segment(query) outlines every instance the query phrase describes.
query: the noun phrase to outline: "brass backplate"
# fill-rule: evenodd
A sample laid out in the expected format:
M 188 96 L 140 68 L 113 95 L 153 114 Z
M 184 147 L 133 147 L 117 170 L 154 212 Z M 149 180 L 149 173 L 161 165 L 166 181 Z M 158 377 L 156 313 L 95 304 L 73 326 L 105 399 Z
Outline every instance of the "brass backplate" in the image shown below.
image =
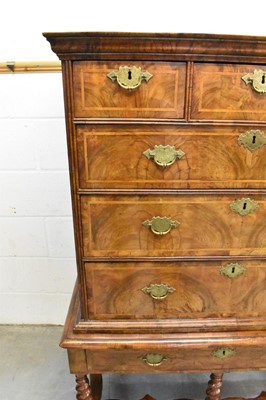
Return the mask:
M 220 269 L 220 273 L 228 277 L 229 278 L 235 278 L 239 276 L 243 275 L 246 273 L 247 269 L 246 267 L 238 263 L 230 263 L 225 265 Z
M 167 217 L 163 217 L 157 216 L 152 218 L 152 220 L 147 220 L 143 222 L 143 225 L 150 228 L 154 234 L 159 235 L 164 235 L 170 232 L 172 228 L 178 228 L 181 222 L 177 221 L 173 221 L 169 218 Z
M 158 300 L 162 300 L 166 298 L 169 294 L 174 292 L 177 290 L 176 289 L 165 284 L 161 283 L 162 284 L 150 284 L 149 286 L 142 289 L 143 292 L 150 295 L 153 299 Z
M 259 204 L 253 200 L 252 200 L 249 198 L 243 198 L 233 202 L 230 204 L 230 208 L 233 212 L 237 213 L 242 216 L 245 216 L 255 211 L 259 208 Z
M 242 80 L 247 84 L 252 84 L 253 89 L 257 92 L 261 94 L 266 93 L 266 71 L 258 70 L 255 69 L 253 73 L 249 73 L 242 77 Z
M 143 154 L 149 159 L 153 158 L 155 163 L 160 166 L 163 167 L 169 166 L 173 164 L 177 159 L 181 159 L 185 154 L 181 149 L 176 149 L 175 146 L 167 145 L 166 146 L 162 145 L 155 145 L 153 149 L 147 149 Z
M 125 89 L 130 90 L 128 91 L 138 88 L 141 84 L 144 79 L 147 82 L 151 79 L 153 75 L 147 71 L 142 71 L 141 67 L 131 66 L 120 66 L 118 70 L 115 70 L 107 74 L 107 77 L 114 81 L 116 80 L 119 85 L 120 86 Z
M 242 145 L 250 151 L 252 152 L 256 151 L 260 149 L 265 145 L 266 145 L 266 136 L 262 131 L 258 130 L 250 130 L 245 133 L 240 134 L 238 141 L 239 144 Z

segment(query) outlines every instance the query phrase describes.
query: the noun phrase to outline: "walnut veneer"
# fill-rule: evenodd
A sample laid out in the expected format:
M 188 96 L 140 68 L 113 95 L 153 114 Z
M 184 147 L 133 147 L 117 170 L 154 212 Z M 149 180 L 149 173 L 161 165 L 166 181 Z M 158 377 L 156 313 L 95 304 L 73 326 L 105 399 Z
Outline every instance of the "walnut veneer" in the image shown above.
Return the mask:
M 122 125 L 113 124 L 109 125 L 79 124 L 76 129 L 77 145 L 76 152 L 78 171 L 78 186 L 80 190 L 107 188 L 141 188 L 152 189 L 167 188 L 171 189 L 224 188 L 266 188 L 266 158 L 262 156 L 265 152 L 261 150 L 254 152 L 247 151 L 243 145 L 239 145 L 238 140 L 241 135 L 253 129 L 252 125 L 246 126 L 235 126 L 207 125 L 201 126 L 186 124 L 178 125 L 174 124 Z M 143 153 L 149 149 L 153 149 L 158 143 L 164 145 L 170 145 L 182 150 L 186 154 L 169 168 L 160 168 L 152 161 L 143 156 Z
M 98 400 L 101 396 L 101 373 L 142 373 L 211 372 L 206 393 L 208 400 L 220 400 L 223 372 L 266 369 L 266 92 L 266 38 L 261 37 L 191 34 L 81 33 L 44 33 L 52 48 L 62 61 L 66 120 L 78 273 L 78 277 L 66 322 L 61 345 L 68 350 L 70 370 L 76 377 L 77 400 Z M 257 399 L 264 400 L 266 395 L 263 391 Z M 153 399 L 148 394 L 144 399 Z

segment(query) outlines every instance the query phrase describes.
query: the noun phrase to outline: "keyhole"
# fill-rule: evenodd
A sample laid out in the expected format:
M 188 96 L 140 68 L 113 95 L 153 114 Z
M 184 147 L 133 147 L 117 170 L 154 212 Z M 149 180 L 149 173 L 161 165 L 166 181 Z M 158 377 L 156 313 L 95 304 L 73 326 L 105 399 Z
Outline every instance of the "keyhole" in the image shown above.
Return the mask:
M 262 75 L 261 82 L 263 84 L 265 84 L 265 75 Z
M 243 205 L 243 210 L 245 210 L 247 205 L 247 202 L 244 202 Z
M 226 351 L 224 349 L 223 351 L 223 356 L 227 355 L 226 354 Z
M 235 270 L 235 267 L 232 267 L 232 269 L 231 273 L 234 274 Z
M 132 78 L 132 73 L 129 69 L 128 74 L 128 80 L 131 80 Z
M 255 144 L 256 142 L 256 135 L 253 135 L 252 143 Z

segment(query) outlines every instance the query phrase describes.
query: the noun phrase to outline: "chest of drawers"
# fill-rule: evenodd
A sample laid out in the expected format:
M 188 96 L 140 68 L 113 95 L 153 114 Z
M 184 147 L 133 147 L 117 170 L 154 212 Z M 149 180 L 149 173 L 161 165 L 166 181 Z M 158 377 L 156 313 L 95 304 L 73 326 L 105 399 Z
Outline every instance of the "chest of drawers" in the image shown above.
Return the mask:
M 141 373 L 212 372 L 206 395 L 209 400 L 220 400 L 223 372 L 266 369 L 266 105 L 266 37 L 174 34 L 100 33 L 45 33 L 52 48 L 62 61 L 67 133 L 78 273 L 78 277 L 61 344 L 68 351 L 70 370 L 77 377 L 77 400 L 99 399 L 102 373 Z M 91 376 L 91 385 L 86 377 L 89 372 Z

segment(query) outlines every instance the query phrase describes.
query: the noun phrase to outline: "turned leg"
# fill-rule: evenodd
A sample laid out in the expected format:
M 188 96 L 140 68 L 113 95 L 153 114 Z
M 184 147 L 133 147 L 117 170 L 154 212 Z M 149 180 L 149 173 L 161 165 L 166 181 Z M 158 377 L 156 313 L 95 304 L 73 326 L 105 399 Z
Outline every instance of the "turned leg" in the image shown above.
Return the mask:
M 206 392 L 207 395 L 206 400 L 220 400 L 221 398 L 221 391 L 222 383 L 223 373 L 212 373 L 210 377 L 210 379 L 208 383 L 208 388 Z
M 93 400 L 91 389 L 87 375 L 83 375 L 79 374 L 77 375 L 76 376 L 76 383 L 77 383 L 76 388 L 77 396 L 76 394 L 76 399 L 79 400 Z
M 90 374 L 90 379 L 91 387 L 93 398 L 93 400 L 99 400 L 101 399 L 102 391 L 102 375 L 100 374 Z

